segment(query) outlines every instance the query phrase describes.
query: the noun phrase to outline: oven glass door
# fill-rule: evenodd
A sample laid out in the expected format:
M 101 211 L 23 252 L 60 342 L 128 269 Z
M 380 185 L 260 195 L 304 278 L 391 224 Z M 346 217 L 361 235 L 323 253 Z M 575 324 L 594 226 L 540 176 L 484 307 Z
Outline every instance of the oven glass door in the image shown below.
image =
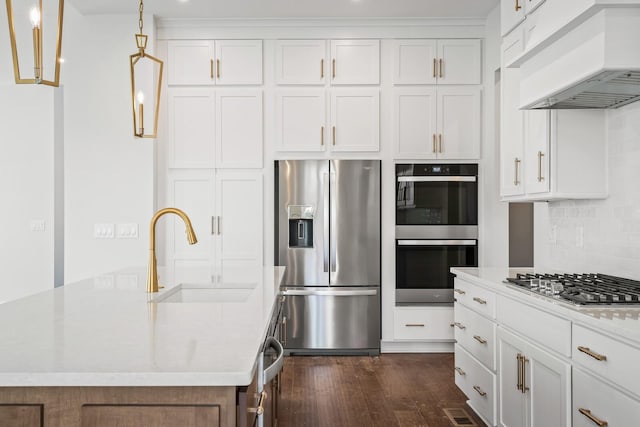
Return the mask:
M 396 225 L 478 225 L 477 197 L 478 189 L 476 176 L 397 176 L 396 181 Z
M 477 267 L 478 259 L 477 240 L 397 240 L 396 249 L 396 300 L 400 303 L 418 303 L 453 302 L 454 275 L 450 271 L 450 267 Z

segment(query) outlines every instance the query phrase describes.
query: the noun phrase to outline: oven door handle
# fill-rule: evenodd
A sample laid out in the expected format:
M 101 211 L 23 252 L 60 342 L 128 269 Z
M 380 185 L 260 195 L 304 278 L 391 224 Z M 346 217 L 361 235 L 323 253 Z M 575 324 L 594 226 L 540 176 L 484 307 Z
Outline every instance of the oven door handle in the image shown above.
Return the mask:
M 398 240 L 397 243 L 398 246 L 473 246 L 477 245 L 477 240 Z
M 398 182 L 476 182 L 478 177 L 474 176 L 398 176 L 397 179 Z

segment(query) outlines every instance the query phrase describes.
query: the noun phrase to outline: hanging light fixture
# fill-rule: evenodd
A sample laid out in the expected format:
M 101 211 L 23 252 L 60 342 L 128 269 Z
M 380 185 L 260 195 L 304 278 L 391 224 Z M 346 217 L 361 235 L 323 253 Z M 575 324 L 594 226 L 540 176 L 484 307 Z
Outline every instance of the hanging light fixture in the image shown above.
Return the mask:
M 57 33 L 55 37 L 55 57 L 49 54 L 50 47 L 49 43 L 43 43 L 43 23 L 44 19 L 43 8 L 43 0 L 37 0 L 36 4 L 29 7 L 28 2 L 18 2 L 17 6 L 18 10 L 15 10 L 12 0 L 6 0 L 6 3 L 15 80 L 16 84 L 41 84 L 59 87 L 62 39 L 64 0 L 46 1 L 46 11 L 54 10 L 48 6 L 57 4 L 57 28 L 53 28 Z M 33 78 L 23 78 L 20 69 L 20 63 L 28 62 L 24 55 L 33 57 Z M 44 50 L 48 51 L 46 57 L 52 60 L 51 68 L 43 66 Z M 53 70 L 53 78 L 49 79 L 45 78 L 44 70 Z M 23 52 L 32 44 L 33 54 L 29 56 Z M 31 37 L 29 37 L 27 23 L 30 19 Z M 51 35 L 54 40 L 54 33 L 46 33 Z M 48 36 L 45 41 L 50 40 Z
M 163 70 L 163 62 L 145 52 L 148 40 L 148 36 L 143 33 L 143 19 L 144 5 L 143 0 L 139 1 L 139 33 L 135 35 L 138 52 L 130 56 L 131 88 L 131 98 L 133 114 L 134 136 L 142 138 L 155 138 L 157 135 L 157 128 L 161 90 L 161 86 Z M 153 103 L 150 109 L 145 107 L 145 100 L 151 99 Z M 145 128 L 145 122 L 153 124 L 150 128 Z M 148 119 L 151 114 L 153 120 L 145 120 L 145 114 Z M 157 82 L 153 82 L 154 77 L 157 78 Z M 151 96 L 155 90 L 155 97 Z

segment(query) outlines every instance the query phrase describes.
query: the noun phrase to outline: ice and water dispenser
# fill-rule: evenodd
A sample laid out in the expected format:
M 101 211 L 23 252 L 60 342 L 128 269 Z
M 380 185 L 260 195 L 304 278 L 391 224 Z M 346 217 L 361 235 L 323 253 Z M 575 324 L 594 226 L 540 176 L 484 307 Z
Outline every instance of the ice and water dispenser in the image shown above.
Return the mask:
M 290 205 L 288 208 L 289 232 L 289 248 L 313 248 L 313 228 L 314 210 L 313 206 L 305 205 Z

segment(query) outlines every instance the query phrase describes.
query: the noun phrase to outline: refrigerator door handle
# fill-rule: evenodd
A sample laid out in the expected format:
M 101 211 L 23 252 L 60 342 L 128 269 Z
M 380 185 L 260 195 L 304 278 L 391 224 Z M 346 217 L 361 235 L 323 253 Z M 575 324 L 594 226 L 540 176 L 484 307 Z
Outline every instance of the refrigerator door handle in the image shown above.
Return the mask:
M 330 217 L 329 194 L 329 173 L 323 173 L 323 224 L 323 262 L 324 266 L 323 270 L 325 273 L 329 271 L 329 229 Z
M 331 212 L 330 219 L 331 217 L 330 234 L 330 255 L 331 273 L 336 273 L 337 255 L 337 208 L 338 208 L 336 200 L 331 200 Z M 336 184 L 336 173 L 330 173 L 330 189 L 335 188 Z
M 329 289 L 320 289 L 316 288 L 312 289 L 286 289 L 282 291 L 282 295 L 293 296 L 333 296 L 337 297 L 358 296 L 374 296 L 378 294 L 378 288 L 372 288 L 358 289 L 348 288 L 346 289 L 333 287 Z

